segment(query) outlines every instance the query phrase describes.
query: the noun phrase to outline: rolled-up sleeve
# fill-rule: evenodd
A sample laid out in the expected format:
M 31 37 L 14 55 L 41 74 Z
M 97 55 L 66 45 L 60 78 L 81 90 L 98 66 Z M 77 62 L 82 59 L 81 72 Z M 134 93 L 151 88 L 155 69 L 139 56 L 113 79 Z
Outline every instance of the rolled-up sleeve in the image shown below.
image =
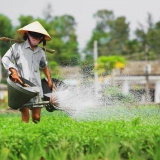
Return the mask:
M 13 53 L 14 55 L 15 44 L 12 45 L 12 46 L 5 54 L 2 58 L 2 63 L 5 69 L 8 70 L 10 69 L 8 68 L 15 68 L 16 70 L 16 67 L 12 61 L 14 60 L 14 56 Z
M 44 53 L 40 61 L 40 66 L 43 70 L 47 65 L 47 62 L 45 54 Z

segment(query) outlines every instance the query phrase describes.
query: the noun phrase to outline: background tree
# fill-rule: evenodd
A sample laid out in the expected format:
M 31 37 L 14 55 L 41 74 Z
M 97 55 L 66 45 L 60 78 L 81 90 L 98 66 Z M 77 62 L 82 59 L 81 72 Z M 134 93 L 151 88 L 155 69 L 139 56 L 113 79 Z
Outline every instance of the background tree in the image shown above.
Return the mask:
M 111 39 L 109 43 L 108 42 L 109 49 L 111 54 L 118 55 L 116 54 L 120 55 L 124 54 L 125 50 L 124 51 L 126 41 L 129 39 L 129 24 L 130 23 L 126 22 L 126 18 L 122 16 L 123 17 L 119 17 L 114 20 L 110 22 L 110 29 Z
M 146 36 L 146 40 L 148 45 L 149 45 L 150 53 L 150 59 L 155 58 L 153 59 L 158 59 L 155 57 L 159 57 L 160 55 L 160 21 L 156 23 L 155 23 L 152 28 L 149 28 Z
M 13 27 L 11 23 L 11 20 L 6 16 L 2 14 L 0 14 L 0 37 L 11 37 L 11 36 L 13 32 Z M 1 58 L 8 49 L 10 45 L 11 44 L 1 41 L 0 42 L 0 64 L 1 62 Z M 2 77 L 6 77 L 7 76 L 7 72 L 5 71 L 3 67 L 2 68 Z M 2 82 L 4 82 L 3 80 L 2 78 Z
M 11 20 L 6 16 L 2 14 L 0 14 L 0 37 L 11 37 L 13 32 L 13 28 L 14 29 L 11 23 Z M 0 42 L 0 55 L 3 56 L 4 54 L 8 49 L 9 44 L 5 42 L 1 41 Z
M 139 28 L 136 29 L 135 33 L 137 37 L 137 39 L 141 45 L 139 45 L 139 50 L 143 50 L 143 52 L 146 44 L 149 46 L 149 59 L 154 60 L 152 59 L 157 59 L 158 56 L 159 58 L 160 52 L 160 40 L 159 42 L 160 36 L 160 22 L 156 22 L 156 23 L 153 22 L 153 18 L 151 14 L 149 12 L 147 18 L 146 22 L 147 24 L 146 26 L 148 27 L 144 27 L 144 25 L 140 24 L 139 23 Z
M 107 43 L 110 41 L 111 37 L 109 32 L 110 30 L 109 25 L 111 20 L 112 21 L 114 19 L 114 15 L 112 11 L 106 10 L 99 10 L 95 15 L 94 13 L 94 17 L 96 20 L 96 24 L 95 28 L 92 33 L 92 35 L 90 39 L 87 44 L 86 48 L 85 48 L 84 52 L 89 53 L 93 53 L 93 45 L 95 40 L 97 40 L 98 41 L 99 55 L 101 55 L 105 54 L 107 49 L 106 44 Z
M 76 23 L 74 17 L 73 17 L 69 15 L 65 15 L 58 17 L 59 16 L 54 17 L 51 23 L 50 24 L 52 28 L 52 32 L 50 33 L 53 38 L 52 43 L 53 44 L 56 51 L 56 54 L 54 58 L 60 65 L 76 65 L 79 60 L 78 47 L 77 36 L 75 32 Z
M 20 15 L 21 16 L 17 19 L 19 20 L 19 25 L 14 28 L 14 31 L 12 36 L 11 37 L 15 39 L 22 40 L 23 40 L 23 37 L 21 35 L 17 34 L 17 30 L 20 28 L 21 28 L 30 23 L 34 21 L 35 20 L 34 17 L 33 17 L 29 15 L 28 16 Z
M 93 15 L 96 21 L 96 25 L 93 31 L 90 39 L 86 45 L 86 47 L 83 52 L 87 54 L 90 59 L 93 59 L 93 45 L 95 40 L 99 41 L 98 42 L 98 52 L 99 56 L 119 55 L 123 55 L 129 60 L 144 60 L 144 47 L 147 43 L 149 47 L 149 59 L 153 60 L 159 57 L 160 51 L 160 22 L 154 23 L 153 19 L 151 14 L 148 14 L 146 22 L 147 24 L 147 28 L 140 23 L 135 32 L 136 39 L 129 39 L 129 33 L 130 31 L 129 24 L 124 16 L 119 17 L 115 17 L 113 11 L 105 10 L 99 10 Z M 22 15 L 19 18 L 19 25 L 13 27 L 9 18 L 1 14 L 0 15 L 0 26 L 1 28 L 0 35 L 17 39 L 22 39 L 22 37 L 17 34 L 16 30 L 36 20 L 37 20 L 41 23 L 51 36 L 52 40 L 49 42 L 47 42 L 47 48 L 55 49 L 57 51 L 52 55 L 47 53 L 49 61 L 54 61 L 61 65 L 78 65 L 79 60 L 78 45 L 76 31 L 76 22 L 73 16 L 69 15 L 56 16 L 52 16 L 52 7 L 49 3 L 44 10 L 44 19 L 40 18 L 35 18 L 30 15 L 26 16 Z M 1 40 L 1 55 L 3 55 L 8 48 L 9 45 L 5 43 L 2 45 L 3 42 Z
M 99 55 L 123 55 L 121 54 L 125 53 L 125 42 L 128 40 L 129 36 L 129 24 L 130 23 L 126 22 L 126 18 L 122 16 L 115 19 L 115 17 L 112 11 L 104 10 L 99 10 L 94 16 L 96 20 L 96 26 L 92 33 L 92 37 L 91 38 L 87 44 L 87 46 L 85 50 L 87 53 L 92 52 L 93 52 L 93 44 L 94 40 L 97 40 L 98 42 L 98 51 Z

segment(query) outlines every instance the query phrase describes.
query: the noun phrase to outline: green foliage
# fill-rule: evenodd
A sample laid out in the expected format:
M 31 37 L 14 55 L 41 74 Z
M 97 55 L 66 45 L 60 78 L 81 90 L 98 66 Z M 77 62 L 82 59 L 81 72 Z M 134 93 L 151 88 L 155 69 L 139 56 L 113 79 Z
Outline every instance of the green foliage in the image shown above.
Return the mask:
M 122 55 L 125 51 L 125 41 L 127 41 L 129 37 L 129 23 L 126 22 L 126 18 L 122 16 L 120 17 L 115 18 L 113 13 L 112 11 L 104 10 L 99 10 L 94 16 L 96 20 L 96 25 L 94 30 L 93 31 L 92 36 L 88 43 L 86 48 L 86 52 L 90 52 L 93 50 L 93 46 L 91 45 L 96 39 L 98 42 L 98 51 L 99 55 L 115 55 L 115 53 L 119 55 Z
M 52 77 L 58 77 L 59 73 L 60 72 L 58 63 L 54 61 L 50 61 L 49 64 L 49 66 Z
M 94 15 L 96 25 L 92 33 L 92 35 L 88 41 L 85 48 L 83 50 L 84 53 L 89 54 L 93 53 L 93 43 L 96 39 L 98 43 L 98 53 L 100 56 L 117 55 L 125 55 L 128 60 L 144 60 L 144 55 L 145 45 L 148 44 L 149 48 L 149 60 L 155 60 L 159 57 L 160 47 L 160 43 L 158 39 L 160 38 L 160 23 L 159 21 L 155 23 L 153 21 L 152 15 L 148 13 L 147 22 L 147 30 L 141 23 L 135 31 L 135 35 L 137 37 L 133 40 L 129 38 L 130 28 L 130 24 L 124 16 L 115 17 L 113 11 L 108 10 L 104 9 L 105 10 L 98 10 Z M 16 30 L 26 25 L 27 24 L 37 20 L 41 23 L 51 36 L 52 40 L 49 42 L 47 42 L 47 48 L 55 49 L 56 51 L 52 58 L 52 60 L 56 61 L 59 65 L 79 65 L 79 60 L 80 58 L 78 48 L 78 44 L 76 30 L 76 21 L 72 15 L 52 16 L 52 8 L 50 3 L 44 11 L 44 19 L 32 17 L 31 15 L 22 15 L 18 18 L 20 25 L 18 26 L 12 26 L 10 19 L 4 15 L 0 13 L 0 28 L 1 26 L 0 36 L 12 37 L 16 39 L 22 39 L 22 37 L 17 34 Z M 1 42 L 1 55 L 4 55 L 9 46 L 5 43 Z
M 93 73 L 94 67 L 94 61 L 92 56 L 88 55 L 87 55 L 86 59 L 84 61 L 80 62 L 80 66 L 81 70 L 82 73 L 84 78 L 93 77 L 94 71 Z
M 130 104 L 136 102 L 135 98 L 134 98 L 133 94 L 127 94 L 127 95 L 122 93 L 121 89 L 117 86 L 109 86 L 111 87 L 107 87 L 105 91 L 105 95 L 104 93 L 105 96 L 108 100 L 109 101 L 115 102 L 114 103 L 119 105 L 121 102 L 123 105 Z
M 58 63 L 57 63 L 54 61 L 49 61 L 49 65 L 48 63 L 49 67 L 50 73 L 52 77 L 52 78 L 56 78 L 56 77 L 60 78 L 59 75 L 60 70 L 59 67 Z M 46 77 L 43 71 L 41 69 L 41 78 L 45 78 Z
M 155 60 L 159 57 L 160 47 L 160 41 L 159 43 L 160 35 L 160 29 L 159 24 L 160 22 L 153 23 L 153 18 L 151 14 L 148 14 L 147 20 L 147 24 L 148 26 L 146 31 L 145 27 L 141 24 L 139 24 L 139 28 L 136 29 L 135 33 L 137 37 L 137 39 L 142 45 L 143 49 L 143 51 L 146 44 L 149 46 L 149 52 L 153 53 L 150 55 L 149 53 L 149 59 L 154 60 Z
M 100 56 L 97 61 L 98 64 L 96 68 L 95 68 L 98 72 L 100 75 L 106 75 L 110 74 L 115 67 L 116 63 L 119 62 L 123 63 L 124 64 L 126 63 L 126 59 L 124 57 L 120 56 Z
M 27 16 L 21 15 L 19 18 L 20 24 L 19 28 L 25 27 L 24 26 L 29 24 L 30 23 L 34 21 L 34 17 L 33 17 L 29 15 Z
M 153 19 L 151 14 L 148 14 L 147 21 L 147 29 L 143 25 L 139 23 L 139 27 L 135 30 L 135 34 L 136 38 L 132 40 L 133 39 L 129 39 L 130 25 L 131 24 L 125 20 L 127 19 L 123 16 L 117 17 L 115 17 L 113 12 L 108 10 L 98 10 L 94 16 L 96 23 L 95 29 L 93 30 L 92 35 L 86 46 L 85 51 L 87 53 L 92 53 L 93 51 L 93 42 L 96 40 L 98 43 L 98 53 L 100 56 L 105 55 L 125 55 L 128 60 L 144 60 L 145 58 L 144 53 L 145 55 L 145 45 L 147 44 L 149 47 L 149 60 L 155 60 L 159 58 L 160 46 L 160 42 L 158 41 L 160 34 L 160 22 L 153 23 Z
M 0 14 L 0 28 L 1 28 L 0 32 L 0 36 L 1 36 L 5 37 L 6 35 L 6 37 L 11 36 L 13 27 L 11 23 L 11 20 L 9 18 L 2 14 Z
M 124 55 L 126 55 L 130 54 L 130 57 L 132 57 L 132 54 L 139 53 L 137 52 L 143 51 L 143 47 L 142 46 L 138 41 L 137 39 L 132 39 L 134 40 L 129 40 L 125 41 Z M 142 59 L 140 57 L 140 54 L 137 55 L 139 55 L 138 59 Z
M 20 160 L 33 159 L 38 160 L 43 157 L 45 159 L 50 160 L 54 159 L 58 160 L 93 159 L 102 159 L 131 160 L 135 160 L 139 159 L 144 160 L 152 160 L 159 159 L 160 157 L 159 151 L 160 147 L 160 127 L 159 125 L 160 119 L 156 117 L 151 117 L 154 118 L 154 122 L 149 121 L 148 117 L 143 117 L 143 116 L 128 120 L 116 120 L 112 119 L 105 121 L 76 121 L 70 118 L 64 114 L 57 114 L 62 112 L 57 111 L 46 115 L 42 113 L 42 119 L 40 123 L 36 124 L 31 122 L 28 124 L 20 122 L 20 117 L 0 117 L 0 135 L 1 133 L 0 142 L 0 159 L 7 160 Z
M 54 48 L 56 51 L 56 55 L 55 53 L 54 59 L 61 65 L 66 65 L 66 64 L 70 65 L 70 61 L 74 61 L 76 63 L 71 63 L 71 65 L 76 65 L 79 59 L 78 51 L 78 47 L 77 36 L 75 32 L 75 28 L 76 24 L 74 17 L 73 17 L 69 15 L 64 15 L 62 16 L 57 17 L 59 16 L 54 17 L 52 21 L 50 22 L 51 28 L 52 30 L 51 35 L 53 38 L 53 39 L 49 44 L 50 46 L 51 42 L 53 46 L 54 44 Z
M 13 31 L 13 27 L 11 23 L 11 20 L 6 16 L 2 14 L 0 14 L 0 37 L 10 37 L 12 35 Z M 0 56 L 3 56 L 6 51 L 8 50 L 8 46 L 9 46 L 6 42 L 0 41 Z
M 94 17 L 96 20 L 97 21 L 96 30 L 104 32 L 109 29 L 110 25 L 111 27 L 112 20 L 114 20 L 115 16 L 114 18 L 114 14 L 113 11 L 105 10 L 98 10 L 94 15 Z
M 18 18 L 20 25 L 19 26 L 15 26 L 13 34 L 10 38 L 18 39 L 19 40 L 23 40 L 23 37 L 21 35 L 17 34 L 17 31 L 18 29 L 23 27 L 28 24 L 33 22 L 34 21 L 35 21 L 34 17 L 33 17 L 29 15 L 28 16 L 20 15 L 20 17 Z
M 97 67 L 96 65 L 94 69 L 94 61 L 92 56 L 88 55 L 85 60 L 80 63 L 81 71 L 83 74 L 84 78 L 93 77 L 94 71 L 96 70 L 100 76 L 104 76 L 109 75 L 116 66 L 114 66 L 118 63 L 116 62 L 119 62 L 125 65 L 127 62 L 125 58 L 121 56 L 102 56 L 98 57 L 97 62 Z
M 93 45 L 95 40 L 99 41 L 98 42 L 98 49 L 99 55 L 106 55 L 107 50 L 106 49 L 106 43 L 108 43 L 110 41 L 111 37 L 109 33 L 102 32 L 95 30 L 94 29 L 91 39 L 88 41 L 86 49 L 84 51 L 91 54 L 93 53 Z

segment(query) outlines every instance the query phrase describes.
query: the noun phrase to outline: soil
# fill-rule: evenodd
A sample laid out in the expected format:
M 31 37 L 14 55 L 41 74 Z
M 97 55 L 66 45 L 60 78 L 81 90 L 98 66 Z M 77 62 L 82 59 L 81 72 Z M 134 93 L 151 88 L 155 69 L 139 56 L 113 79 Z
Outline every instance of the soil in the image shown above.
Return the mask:
M 19 113 L 19 111 L 17 110 L 15 110 L 11 108 L 7 108 L 5 109 L 0 109 L 0 114 L 6 114 L 4 113 L 10 114 Z

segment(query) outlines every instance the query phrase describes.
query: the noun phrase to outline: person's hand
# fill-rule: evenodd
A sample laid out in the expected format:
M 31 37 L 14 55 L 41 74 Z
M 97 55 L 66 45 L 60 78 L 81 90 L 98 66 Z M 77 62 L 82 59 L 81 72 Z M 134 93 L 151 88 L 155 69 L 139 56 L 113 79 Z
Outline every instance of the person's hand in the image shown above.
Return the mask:
M 49 81 L 48 79 L 48 85 L 49 89 L 53 90 L 52 89 L 53 85 L 51 78 Z
M 53 83 L 52 87 L 52 91 L 54 91 L 55 93 L 56 89 L 56 85 Z
M 20 84 L 24 87 L 29 87 L 31 86 L 25 83 L 22 83 L 24 84 Z
M 13 68 L 10 68 L 10 70 L 12 74 L 11 73 L 11 78 L 13 82 L 18 83 L 22 86 L 25 87 L 29 87 L 29 85 L 25 83 L 24 84 L 18 75 L 17 71 Z
M 19 76 L 18 75 L 17 71 L 15 70 L 16 71 L 12 72 L 11 77 L 12 77 L 12 81 L 16 83 L 18 83 L 22 85 L 23 83 Z

